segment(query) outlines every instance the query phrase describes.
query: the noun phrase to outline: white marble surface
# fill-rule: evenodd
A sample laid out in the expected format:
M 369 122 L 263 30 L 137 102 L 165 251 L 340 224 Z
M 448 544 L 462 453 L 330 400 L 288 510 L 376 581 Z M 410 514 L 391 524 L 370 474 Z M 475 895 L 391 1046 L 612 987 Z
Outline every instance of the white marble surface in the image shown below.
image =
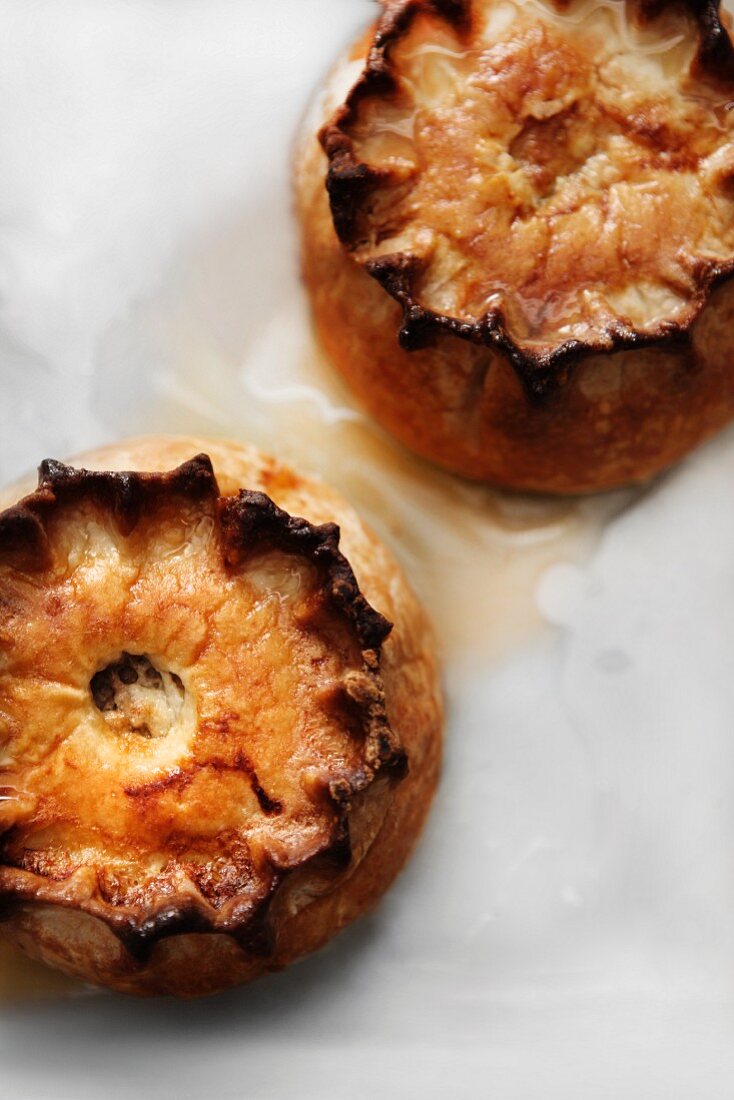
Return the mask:
M 0 1000 L 0 1096 L 21 1100 L 232 1097 L 268 1098 L 496 1097 L 500 1100 L 730 1100 L 734 1090 L 734 434 L 728 432 L 647 491 L 556 510 L 462 487 L 401 456 L 367 424 L 310 351 L 289 208 L 288 149 L 309 94 L 338 51 L 370 16 L 367 0 L 0 0 L 0 482 L 10 482 L 48 454 L 60 457 L 117 437 L 164 429 L 246 437 L 333 476 L 394 544 L 445 633 L 449 717 L 445 779 L 417 858 L 379 909 L 315 958 L 254 987 L 202 1003 L 135 1002 L 97 993 L 69 998 Z

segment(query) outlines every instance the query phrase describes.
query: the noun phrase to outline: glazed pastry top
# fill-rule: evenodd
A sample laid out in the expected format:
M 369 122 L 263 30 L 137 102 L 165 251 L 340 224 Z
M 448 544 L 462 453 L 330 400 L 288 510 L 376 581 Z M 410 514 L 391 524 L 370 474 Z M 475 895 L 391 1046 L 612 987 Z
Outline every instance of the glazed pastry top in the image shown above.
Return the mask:
M 470 339 L 502 346 L 527 381 L 542 387 L 549 354 L 678 337 L 697 315 L 712 286 L 734 270 L 734 147 L 733 142 L 734 56 L 715 3 L 572 0 L 401 0 L 386 4 L 362 77 L 321 136 L 330 160 L 328 184 L 337 232 L 354 256 L 406 308 L 402 342 L 413 347 L 443 328 Z
M 349 564 L 338 550 L 338 528 L 292 518 L 259 491 L 222 497 L 207 456 L 201 455 L 167 475 L 97 474 L 48 462 L 42 465 L 39 490 L 0 516 L 0 898 L 28 897 L 73 905 L 103 918 L 134 951 L 175 930 L 222 930 L 237 935 L 251 950 L 266 950 L 263 915 L 287 879 L 289 913 L 307 903 L 360 858 L 380 825 L 385 791 L 404 774 L 405 755 L 387 719 L 380 672 L 380 648 L 391 627 L 362 597 Z M 355 850 L 349 823 L 359 815 L 359 850 Z

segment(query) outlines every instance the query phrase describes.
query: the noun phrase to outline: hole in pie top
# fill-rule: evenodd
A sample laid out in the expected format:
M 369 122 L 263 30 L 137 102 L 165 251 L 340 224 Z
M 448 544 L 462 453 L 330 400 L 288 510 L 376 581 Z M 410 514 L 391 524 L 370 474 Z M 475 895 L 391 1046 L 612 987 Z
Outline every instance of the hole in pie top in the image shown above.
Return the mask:
M 124 651 L 118 660 L 109 664 L 92 677 L 90 687 L 95 704 L 103 714 L 109 726 L 118 734 L 133 734 L 153 739 L 166 737 L 179 720 L 184 706 L 185 690 L 182 681 L 176 674 L 157 666 L 145 655 L 134 655 Z

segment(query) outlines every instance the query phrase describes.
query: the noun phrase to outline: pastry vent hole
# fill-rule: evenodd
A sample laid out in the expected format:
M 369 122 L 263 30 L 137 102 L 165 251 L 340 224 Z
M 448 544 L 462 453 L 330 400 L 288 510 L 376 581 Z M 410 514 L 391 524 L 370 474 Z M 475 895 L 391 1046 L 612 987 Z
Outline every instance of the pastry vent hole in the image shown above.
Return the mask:
M 89 683 L 94 703 L 112 728 L 119 734 L 132 734 L 149 739 L 165 738 L 177 723 L 184 706 L 186 692 L 180 677 L 174 673 L 157 667 L 147 656 L 123 652 L 120 658 L 96 673 Z

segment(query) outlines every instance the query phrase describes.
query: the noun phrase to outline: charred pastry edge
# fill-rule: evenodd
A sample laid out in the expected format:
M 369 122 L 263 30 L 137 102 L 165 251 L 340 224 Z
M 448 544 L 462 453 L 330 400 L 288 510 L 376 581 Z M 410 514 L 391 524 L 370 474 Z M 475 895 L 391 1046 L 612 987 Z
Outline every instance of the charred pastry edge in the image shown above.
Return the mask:
M 539 403 L 555 394 L 569 381 L 576 366 L 585 356 L 648 347 L 690 349 L 692 327 L 707 303 L 714 289 L 734 276 L 734 258 L 723 263 L 701 262 L 693 277 L 697 285 L 684 321 L 661 321 L 653 331 L 641 332 L 620 322 L 602 327 L 598 340 L 571 339 L 550 347 L 542 345 L 535 349 L 512 338 L 501 310 L 491 310 L 476 322 L 467 322 L 422 306 L 414 295 L 414 282 L 422 267 L 420 259 L 409 253 L 395 253 L 364 262 L 363 267 L 404 309 L 398 336 L 399 346 L 408 351 L 431 347 L 440 336 L 452 336 L 489 349 L 506 360 L 516 374 L 529 401 Z M 326 183 L 334 227 L 341 243 L 352 253 L 360 244 L 359 232 L 364 205 L 373 191 L 391 179 L 390 169 L 373 168 L 358 158 L 349 130 L 364 99 L 396 93 L 399 85 L 391 55 L 394 47 L 409 31 L 416 17 L 424 13 L 441 19 L 460 36 L 469 36 L 473 22 L 473 0 L 385 0 L 363 74 L 331 120 L 321 130 L 318 137 L 329 161 Z M 649 23 L 672 6 L 689 13 L 699 30 L 699 45 L 694 64 L 697 76 L 719 83 L 734 82 L 734 44 L 721 18 L 720 0 L 634 0 L 640 21 Z M 562 10 L 571 0 L 549 0 Z
M 174 500 L 209 501 L 214 510 L 225 567 L 235 570 L 260 553 L 276 550 L 301 557 L 316 567 L 329 609 L 347 621 L 362 649 L 362 669 L 343 690 L 359 714 L 364 735 L 363 763 L 352 774 L 327 783 L 322 793 L 335 812 L 330 838 L 315 852 L 288 865 L 270 863 L 271 878 L 263 898 L 238 904 L 236 894 L 231 901 L 232 912 L 224 918 L 201 894 L 167 895 L 153 906 L 116 906 L 102 897 L 99 884 L 90 892 L 87 878 L 74 889 L 73 874 L 60 882 L 2 862 L 3 840 L 13 829 L 0 834 L 0 924 L 29 907 L 47 906 L 81 912 L 104 921 L 137 964 L 144 965 L 157 941 L 176 935 L 202 933 L 230 935 L 253 958 L 271 958 L 277 945 L 277 924 L 270 921 L 272 907 L 293 874 L 301 870 L 333 881 L 324 893 L 346 876 L 354 859 L 349 828 L 353 802 L 377 782 L 398 783 L 407 773 L 407 756 L 388 719 L 380 669 L 381 647 L 393 626 L 365 600 L 349 562 L 339 550 L 340 529 L 333 523 L 318 526 L 284 512 L 265 493 L 243 490 L 233 497 L 221 497 L 210 458 L 202 453 L 168 473 L 98 472 L 75 468 L 50 459 L 40 464 L 37 490 L 0 514 L 0 559 L 19 571 L 37 573 L 51 566 L 52 556 L 47 523 L 66 504 L 86 503 L 106 512 L 125 537 L 130 536 L 144 517 Z M 262 793 L 254 790 L 264 814 L 274 814 L 281 806 L 268 798 L 269 806 L 263 808 Z
M 339 550 L 340 528 L 332 523 L 315 526 L 303 519 L 291 516 L 278 507 L 264 492 L 241 490 L 236 497 L 221 498 L 218 505 L 220 525 L 224 536 L 226 560 L 230 566 L 239 566 L 264 549 L 311 557 L 328 582 L 330 602 L 344 613 L 351 622 L 364 649 L 377 649 L 390 633 L 391 626 L 383 616 L 372 608 L 361 593 L 355 576 L 348 562 Z
M 52 459 L 44 460 L 39 467 L 37 490 L 0 514 L 0 556 L 21 558 L 24 568 L 35 571 L 47 569 L 52 559 L 46 525 L 59 506 L 77 501 L 84 501 L 108 512 L 124 536 L 130 535 L 144 515 L 162 502 L 177 497 L 196 501 L 217 499 L 219 491 L 210 458 L 202 453 L 169 473 L 100 472 L 74 468 Z

